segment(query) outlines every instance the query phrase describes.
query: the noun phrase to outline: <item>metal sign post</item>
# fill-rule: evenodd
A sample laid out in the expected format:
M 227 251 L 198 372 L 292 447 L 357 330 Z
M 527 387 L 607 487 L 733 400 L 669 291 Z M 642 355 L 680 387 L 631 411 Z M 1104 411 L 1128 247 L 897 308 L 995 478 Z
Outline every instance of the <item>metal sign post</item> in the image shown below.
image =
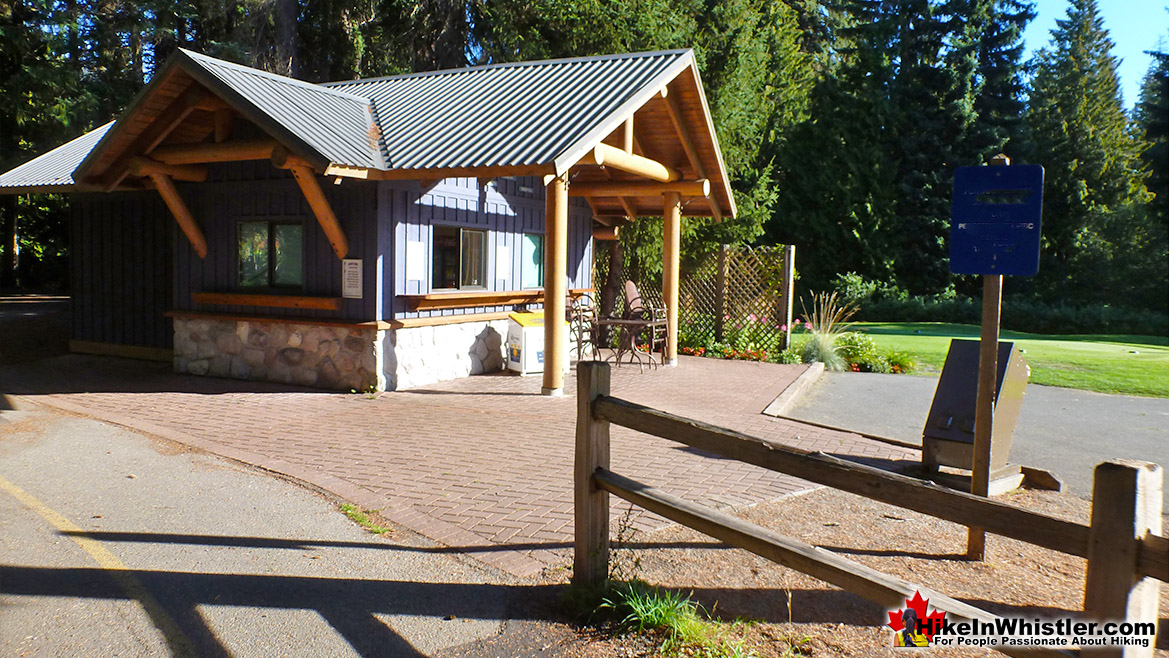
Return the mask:
M 992 168 L 968 167 L 959 169 L 955 174 L 951 245 L 951 272 L 983 275 L 983 303 L 971 478 L 971 494 L 989 496 L 991 448 L 997 377 L 1003 274 L 1030 276 L 1037 272 L 1038 266 L 1043 170 L 1037 166 L 1010 167 L 1010 158 L 1001 154 L 991 159 Z M 968 534 L 967 559 L 982 561 L 985 553 L 985 530 L 970 526 Z

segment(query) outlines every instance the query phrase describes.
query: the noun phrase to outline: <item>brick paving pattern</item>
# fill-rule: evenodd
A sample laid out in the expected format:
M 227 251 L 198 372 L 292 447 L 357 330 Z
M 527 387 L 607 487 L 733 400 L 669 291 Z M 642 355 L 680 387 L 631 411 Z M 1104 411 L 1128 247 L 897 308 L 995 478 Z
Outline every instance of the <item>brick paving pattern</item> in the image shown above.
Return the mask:
M 72 355 L 29 366 L 0 368 L 0 390 L 184 443 L 306 481 L 368 508 L 376 508 L 394 522 L 519 576 L 559 563 L 572 540 L 572 467 L 575 417 L 575 376 L 566 378 L 566 398 L 539 396 L 540 378 L 501 374 L 472 377 L 378 396 L 330 393 L 272 385 L 175 375 L 165 365 Z M 629 366 L 613 368 L 612 395 L 799 448 L 844 455 L 897 460 L 912 457 L 905 449 L 760 414 L 802 371 L 804 367 L 683 357 L 679 367 L 639 371 Z M 734 461 L 709 456 L 674 443 L 614 426 L 612 432 L 612 470 L 686 498 L 720 507 L 741 507 L 811 488 L 807 482 Z M 669 522 L 643 511 L 633 518 L 633 527 L 647 532 Z M 615 517 L 626 504 L 615 501 Z

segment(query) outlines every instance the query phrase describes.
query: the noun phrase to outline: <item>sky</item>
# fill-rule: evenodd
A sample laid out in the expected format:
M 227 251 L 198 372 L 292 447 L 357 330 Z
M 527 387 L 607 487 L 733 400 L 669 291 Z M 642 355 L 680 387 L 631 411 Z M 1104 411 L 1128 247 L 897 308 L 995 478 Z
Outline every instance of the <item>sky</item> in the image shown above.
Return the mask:
M 1152 58 L 1143 52 L 1147 50 L 1169 50 L 1169 0 L 1097 0 L 1106 27 L 1114 44 L 1113 53 L 1120 61 L 1119 71 L 1124 103 L 1131 110 L 1139 96 L 1140 85 L 1151 64 Z M 1056 20 L 1067 17 L 1068 0 L 1034 0 L 1037 16 L 1028 26 L 1023 35 L 1029 55 L 1050 43 L 1051 30 L 1056 28 Z

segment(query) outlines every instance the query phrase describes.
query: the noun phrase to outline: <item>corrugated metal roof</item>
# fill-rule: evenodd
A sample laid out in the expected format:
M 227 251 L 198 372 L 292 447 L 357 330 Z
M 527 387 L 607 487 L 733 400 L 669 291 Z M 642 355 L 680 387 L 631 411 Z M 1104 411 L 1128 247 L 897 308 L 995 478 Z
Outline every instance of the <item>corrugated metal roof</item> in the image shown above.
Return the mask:
M 690 50 L 658 52 L 495 65 L 349 82 L 330 83 L 326 86 L 370 98 L 383 136 L 384 154 L 390 169 L 410 169 L 555 164 L 559 172 L 575 162 L 583 152 L 617 127 L 621 121 L 693 61 Z
M 200 79 L 212 87 L 235 93 L 259 110 L 271 120 L 332 163 L 365 168 L 384 169 L 369 100 L 364 97 L 234 64 L 180 49 L 183 54 L 215 80 Z M 201 78 L 198 70 L 185 69 L 197 79 Z
M 72 186 L 74 181 L 71 175 L 81 161 L 88 154 L 114 123 L 112 121 L 28 162 L 0 175 L 0 188 L 30 188 L 64 186 Z

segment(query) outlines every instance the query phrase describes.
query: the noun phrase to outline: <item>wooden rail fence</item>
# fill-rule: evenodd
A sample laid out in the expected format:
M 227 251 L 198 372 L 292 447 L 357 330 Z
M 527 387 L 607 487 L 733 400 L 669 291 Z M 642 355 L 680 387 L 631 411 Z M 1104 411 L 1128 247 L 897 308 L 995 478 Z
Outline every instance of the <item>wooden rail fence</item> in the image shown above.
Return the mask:
M 1162 471 L 1158 464 L 1120 460 L 1100 464 L 1095 471 L 1091 525 L 1076 523 L 821 453 L 798 450 L 610 396 L 609 364 L 582 361 L 578 367 L 578 407 L 575 462 L 575 534 L 574 581 L 588 584 L 608 578 L 610 493 L 671 520 L 891 608 L 899 607 L 918 590 L 933 606 L 960 620 L 992 621 L 996 616 L 943 594 L 878 571 L 827 550 L 779 534 L 699 504 L 679 498 L 610 470 L 609 432 L 612 423 L 705 451 L 939 518 L 1087 559 L 1084 611 L 1092 619 L 1156 623 L 1160 581 L 1169 581 L 1169 539 L 1161 535 Z M 1011 656 L 1097 656 L 1103 658 L 1152 658 L 1153 646 L 1086 649 L 1080 652 L 1041 648 L 998 648 Z

